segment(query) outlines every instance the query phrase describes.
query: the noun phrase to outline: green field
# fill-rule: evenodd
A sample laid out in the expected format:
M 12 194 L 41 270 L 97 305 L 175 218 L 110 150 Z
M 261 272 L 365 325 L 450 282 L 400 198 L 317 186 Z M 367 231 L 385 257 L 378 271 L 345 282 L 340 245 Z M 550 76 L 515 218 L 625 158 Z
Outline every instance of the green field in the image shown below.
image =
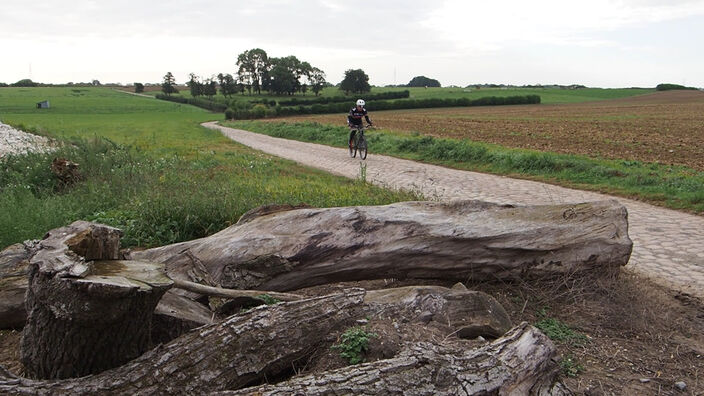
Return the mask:
M 589 88 L 577 89 L 535 88 L 509 88 L 505 89 L 485 88 L 480 89 L 454 88 L 407 88 L 410 92 L 410 97 L 419 99 L 424 98 L 458 98 L 467 97 L 471 99 L 477 99 L 482 97 L 493 96 L 501 97 L 523 95 L 540 95 L 542 104 L 571 103 L 576 103 L 612 99 L 640 95 L 655 92 L 655 89 L 642 89 L 638 88 L 616 89 Z M 380 90 L 386 89 L 391 90 L 403 90 L 398 88 L 380 88 Z
M 395 88 L 373 87 L 371 93 L 409 90 L 411 99 L 438 98 L 464 98 L 475 99 L 492 96 L 504 97 L 511 96 L 536 94 L 541 96 L 541 103 L 547 104 L 568 103 L 574 103 L 613 99 L 645 94 L 655 92 L 655 89 L 633 88 L 606 89 L 600 88 L 565 89 L 549 88 L 509 88 L 505 89 L 493 88 L 472 89 L 466 88 Z M 274 96 L 265 93 L 261 95 L 234 95 L 233 99 L 245 101 L 265 99 L 276 100 L 288 100 L 293 96 Z M 327 87 L 322 91 L 321 96 L 345 96 L 337 87 Z M 310 99 L 315 97 L 309 92 L 304 96 L 300 94 L 294 96 L 299 99 Z M 178 95 L 186 97 L 192 97 L 187 89 L 180 91 Z M 215 99 L 221 101 L 226 99 L 219 94 Z M 155 95 L 161 91 L 152 91 L 147 94 Z M 364 98 L 364 94 L 352 96 Z
M 194 107 L 130 95 L 105 88 L 0 88 L 0 120 L 4 123 L 65 142 L 55 153 L 3 157 L 0 162 L 0 248 L 27 239 L 41 238 L 47 230 L 81 219 L 99 221 L 125 230 L 123 246 L 154 246 L 206 236 L 232 224 L 246 211 L 260 205 L 276 203 L 307 204 L 319 207 L 381 204 L 420 198 L 414 194 L 393 192 L 310 169 L 251 150 L 233 142 L 219 133 L 199 126 L 200 122 L 221 118 L 220 114 L 209 113 Z M 78 163 L 84 180 L 73 186 L 62 186 L 49 170 L 53 157 L 64 157 Z M 51 102 L 51 109 L 35 109 L 35 103 L 47 99 Z

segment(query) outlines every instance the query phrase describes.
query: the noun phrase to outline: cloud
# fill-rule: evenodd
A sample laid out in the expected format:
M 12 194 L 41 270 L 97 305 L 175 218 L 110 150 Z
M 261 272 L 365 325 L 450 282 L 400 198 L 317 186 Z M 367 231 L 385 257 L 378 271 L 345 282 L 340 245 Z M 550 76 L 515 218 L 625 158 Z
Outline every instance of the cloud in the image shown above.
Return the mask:
M 430 13 L 422 23 L 425 27 L 454 42 L 456 48 L 469 50 L 494 51 L 519 42 L 540 44 L 590 46 L 599 45 L 615 45 L 612 41 L 592 37 L 622 28 L 673 20 L 700 15 L 704 15 L 704 1 L 683 1 L 639 0 L 614 1 L 602 0 L 565 2 L 561 0 L 515 1 L 499 1 L 478 3 L 459 0 L 448 0 L 440 7 Z

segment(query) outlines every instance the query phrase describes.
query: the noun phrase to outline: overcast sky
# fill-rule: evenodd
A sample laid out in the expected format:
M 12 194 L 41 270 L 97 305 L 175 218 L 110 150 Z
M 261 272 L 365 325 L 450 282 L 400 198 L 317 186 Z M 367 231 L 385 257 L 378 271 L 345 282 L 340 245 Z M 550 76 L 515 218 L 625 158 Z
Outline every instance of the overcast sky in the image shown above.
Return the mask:
M 0 0 L 0 82 L 11 83 L 24 78 L 46 83 L 86 82 L 97 79 L 104 83 L 160 82 L 166 72 L 171 71 L 179 84 L 185 82 L 190 71 L 205 78 L 218 73 L 236 73 L 236 55 L 250 48 L 263 48 L 271 58 L 292 55 L 325 71 L 329 82 L 339 83 L 346 69 L 364 69 L 373 85 L 403 84 L 419 74 L 440 80 L 443 86 L 479 83 L 531 84 L 580 84 L 596 87 L 650 87 L 666 82 L 704 87 L 704 0 L 593 0 L 587 1 L 543 0 L 521 1 L 415 0 L 360 1 L 312 0 L 252 0 L 248 1 L 182 0 L 158 1 L 138 0 Z

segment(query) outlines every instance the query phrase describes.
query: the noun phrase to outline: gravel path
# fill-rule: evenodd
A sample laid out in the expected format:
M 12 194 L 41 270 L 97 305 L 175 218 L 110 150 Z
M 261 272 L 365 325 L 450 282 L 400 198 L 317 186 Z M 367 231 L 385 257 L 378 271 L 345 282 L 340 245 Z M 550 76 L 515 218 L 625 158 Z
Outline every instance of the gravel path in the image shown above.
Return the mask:
M 385 187 L 418 191 L 427 197 L 443 200 L 458 199 L 476 199 L 500 203 L 525 204 L 570 203 L 608 199 L 617 199 L 628 208 L 629 215 L 629 234 L 634 243 L 634 249 L 627 269 L 648 277 L 661 284 L 704 298 L 704 217 L 679 212 L 627 199 L 565 188 L 547 184 L 473 172 L 457 170 L 374 154 L 373 147 L 366 161 L 349 158 L 347 150 L 321 145 L 288 140 L 220 126 L 213 121 L 202 125 L 220 131 L 227 137 L 258 150 L 345 177 L 356 178 L 360 176 L 360 163 L 366 164 L 366 181 Z
M 36 152 L 48 149 L 50 142 L 48 138 L 24 132 L 13 128 L 0 122 L 0 158 L 1 158 L 9 154 L 24 154 L 30 152 Z

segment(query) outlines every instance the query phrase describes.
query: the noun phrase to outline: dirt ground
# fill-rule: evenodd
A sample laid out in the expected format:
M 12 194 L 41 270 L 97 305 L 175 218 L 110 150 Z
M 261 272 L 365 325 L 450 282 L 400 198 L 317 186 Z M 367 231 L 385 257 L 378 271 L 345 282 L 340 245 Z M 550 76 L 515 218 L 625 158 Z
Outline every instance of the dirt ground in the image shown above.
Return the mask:
M 504 307 L 515 325 L 523 321 L 534 324 L 544 318 L 557 319 L 578 334 L 581 342 L 555 341 L 564 367 L 562 380 L 577 395 L 704 395 L 704 303 L 694 297 L 670 291 L 629 273 L 622 273 L 619 277 L 598 279 L 576 276 L 550 280 L 510 283 L 465 283 L 469 289 L 483 291 L 495 297 Z M 371 319 L 365 326 L 379 337 L 371 339 L 369 351 L 364 355 L 367 362 L 391 357 L 400 350 L 403 342 L 423 340 L 447 340 L 447 330 L 437 326 L 425 328 L 419 324 L 410 324 L 400 329 L 392 321 Z M 346 329 L 339 329 L 328 337 L 329 344 L 317 349 L 308 360 L 301 362 L 295 370 L 301 373 L 313 373 L 345 366 L 346 362 L 330 347 Z M 362 287 L 369 290 L 422 284 L 434 284 L 451 287 L 453 282 L 431 282 L 408 279 L 342 283 L 305 289 L 297 293 L 314 296 L 332 293 L 350 287 Z M 22 372 L 19 356 L 20 333 L 16 331 L 0 331 L 0 364 L 16 373 Z M 468 347 L 479 346 L 482 342 L 456 340 Z M 680 391 L 676 386 L 676 382 L 684 382 L 686 388 Z
M 375 124 L 384 129 L 409 133 L 416 132 L 427 135 L 465 139 L 497 144 L 508 147 L 523 148 L 554 152 L 585 155 L 595 158 L 634 160 L 674 165 L 682 165 L 704 171 L 704 91 L 666 91 L 622 99 L 574 104 L 468 107 L 374 112 L 371 108 L 370 114 Z M 273 120 L 300 121 L 307 120 L 344 126 L 344 117 L 335 114 L 293 117 Z

